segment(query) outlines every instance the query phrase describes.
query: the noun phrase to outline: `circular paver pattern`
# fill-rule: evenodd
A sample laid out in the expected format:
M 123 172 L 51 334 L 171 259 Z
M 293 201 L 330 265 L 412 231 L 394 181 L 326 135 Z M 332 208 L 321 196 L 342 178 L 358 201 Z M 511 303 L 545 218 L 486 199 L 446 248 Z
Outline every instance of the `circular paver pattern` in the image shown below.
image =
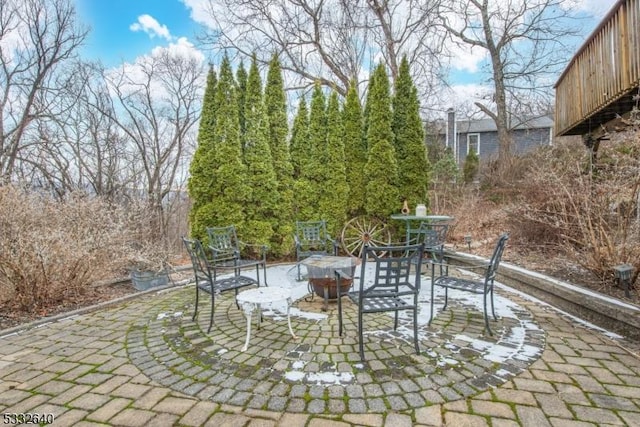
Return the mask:
M 259 331 L 254 325 L 248 351 L 240 352 L 246 335 L 246 320 L 242 311 L 236 307 L 233 293 L 229 292 L 216 297 L 214 327 L 207 335 L 210 301 L 202 298 L 197 320 L 192 322 L 194 287 L 187 288 L 161 295 L 127 333 L 127 348 L 130 359 L 148 376 L 161 384 L 181 392 L 220 403 L 277 411 L 331 414 L 400 411 L 464 398 L 500 384 L 523 371 L 541 355 L 544 345 L 544 332 L 537 325 L 529 312 L 516 302 L 520 297 L 496 295 L 497 321 L 490 321 L 494 336 L 483 334 L 481 297 L 450 291 L 447 310 L 438 312 L 430 326 L 428 324 L 430 305 L 426 293 L 422 300 L 418 322 L 421 354 L 414 353 L 411 318 L 402 314 L 398 329 L 393 331 L 393 317 L 386 313 L 364 315 L 365 363 L 358 355 L 357 308 L 345 299 L 344 310 L 345 332 L 341 338 L 338 333 L 338 315 L 335 302 L 330 304 L 329 311 L 323 313 L 321 299 L 296 301 L 292 315 L 292 324 L 298 339 L 294 340 L 289 333 L 285 315 L 273 310 L 266 310 Z M 439 292 L 434 300 L 436 307 L 442 307 L 443 297 Z

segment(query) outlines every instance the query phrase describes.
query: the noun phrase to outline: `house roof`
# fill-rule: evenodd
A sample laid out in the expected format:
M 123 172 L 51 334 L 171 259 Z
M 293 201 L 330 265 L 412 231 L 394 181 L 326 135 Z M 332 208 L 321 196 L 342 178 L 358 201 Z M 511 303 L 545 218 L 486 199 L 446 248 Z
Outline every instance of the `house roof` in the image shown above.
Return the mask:
M 493 119 L 489 118 L 484 119 L 472 120 L 464 120 L 456 121 L 456 125 L 457 133 L 473 133 L 496 132 L 497 128 Z M 534 129 L 553 128 L 554 122 L 550 116 L 542 116 L 538 117 L 519 119 L 514 118 L 514 120 L 521 120 L 516 122 L 512 129 Z M 446 133 L 446 123 L 440 121 L 438 128 L 438 133 L 442 134 Z

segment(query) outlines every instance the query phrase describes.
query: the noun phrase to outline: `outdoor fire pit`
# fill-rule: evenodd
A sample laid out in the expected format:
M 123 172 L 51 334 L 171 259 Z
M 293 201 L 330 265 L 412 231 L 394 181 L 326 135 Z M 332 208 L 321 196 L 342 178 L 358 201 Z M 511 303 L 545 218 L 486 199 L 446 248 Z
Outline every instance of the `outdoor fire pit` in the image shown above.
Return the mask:
M 355 272 L 355 268 L 360 262 L 360 258 L 322 255 L 314 255 L 300 262 L 307 268 L 307 275 L 311 292 L 311 287 L 314 293 L 324 298 L 324 303 L 323 310 L 327 311 L 328 301 L 337 299 L 337 284 L 335 272 L 339 271 L 350 276 L 352 278 L 341 280 L 341 293 L 348 291 L 352 285 Z

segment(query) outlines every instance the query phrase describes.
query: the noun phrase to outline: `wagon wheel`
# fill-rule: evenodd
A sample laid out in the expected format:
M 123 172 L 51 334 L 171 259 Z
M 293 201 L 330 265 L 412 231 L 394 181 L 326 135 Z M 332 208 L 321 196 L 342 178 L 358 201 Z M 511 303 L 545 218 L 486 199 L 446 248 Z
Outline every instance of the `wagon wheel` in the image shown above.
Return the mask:
M 343 228 L 341 235 L 341 243 L 344 250 L 352 256 L 361 257 L 364 245 L 367 244 L 372 247 L 379 246 L 389 245 L 391 241 L 391 232 L 386 223 L 378 219 L 364 216 L 358 216 L 348 221 Z

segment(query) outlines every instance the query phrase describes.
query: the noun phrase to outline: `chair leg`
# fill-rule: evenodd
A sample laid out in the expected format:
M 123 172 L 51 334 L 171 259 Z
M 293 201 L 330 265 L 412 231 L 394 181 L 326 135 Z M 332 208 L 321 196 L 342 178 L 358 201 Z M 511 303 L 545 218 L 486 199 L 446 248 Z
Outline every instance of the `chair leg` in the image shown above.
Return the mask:
M 398 310 L 395 310 L 394 321 L 394 331 L 397 330 L 398 322 L 399 315 Z
M 214 308 L 215 306 L 214 302 L 215 298 L 213 292 L 211 294 L 211 309 L 209 326 L 207 332 L 208 333 L 210 333 L 213 323 L 214 317 Z
M 359 345 L 359 350 L 361 361 L 365 361 L 364 355 L 363 334 L 363 314 L 359 307 L 358 318 L 358 323 Z
M 341 300 L 342 298 L 340 294 L 340 282 L 338 279 L 337 284 L 337 298 L 338 302 L 339 332 L 339 336 L 342 336 L 343 328 L 342 309 L 342 305 Z M 313 295 L 313 289 L 312 291 L 312 297 Z
M 487 294 L 485 291 L 484 296 L 484 305 L 483 303 L 484 309 L 484 316 L 485 328 L 488 332 L 490 336 L 494 336 L 490 328 L 488 317 L 487 306 Z
M 263 269 L 263 274 L 264 282 L 265 286 L 268 286 L 267 280 L 266 269 L 266 261 L 264 261 L 262 265 Z
M 446 308 L 448 303 L 448 289 L 449 288 L 445 287 L 445 302 L 443 307 L 443 311 L 447 309 Z
M 428 325 L 430 325 L 433 319 L 434 313 L 434 289 L 435 287 L 433 283 L 433 279 L 432 277 L 431 290 L 430 309 L 430 317 L 428 323 Z
M 493 287 L 492 285 L 491 290 L 490 298 L 491 302 L 492 314 L 495 321 L 497 321 L 498 320 L 496 314 L 495 314 L 494 295 Z
M 196 281 L 196 297 L 194 313 L 192 317 L 192 321 L 195 321 L 197 315 L 198 309 L 199 295 L 199 291 L 198 284 Z
M 414 342 L 416 353 L 416 354 L 420 355 L 420 350 L 418 342 L 418 330 L 417 319 L 418 315 L 417 310 L 417 304 L 414 304 L 414 310 L 413 308 L 414 314 L 413 322 L 414 328 Z

